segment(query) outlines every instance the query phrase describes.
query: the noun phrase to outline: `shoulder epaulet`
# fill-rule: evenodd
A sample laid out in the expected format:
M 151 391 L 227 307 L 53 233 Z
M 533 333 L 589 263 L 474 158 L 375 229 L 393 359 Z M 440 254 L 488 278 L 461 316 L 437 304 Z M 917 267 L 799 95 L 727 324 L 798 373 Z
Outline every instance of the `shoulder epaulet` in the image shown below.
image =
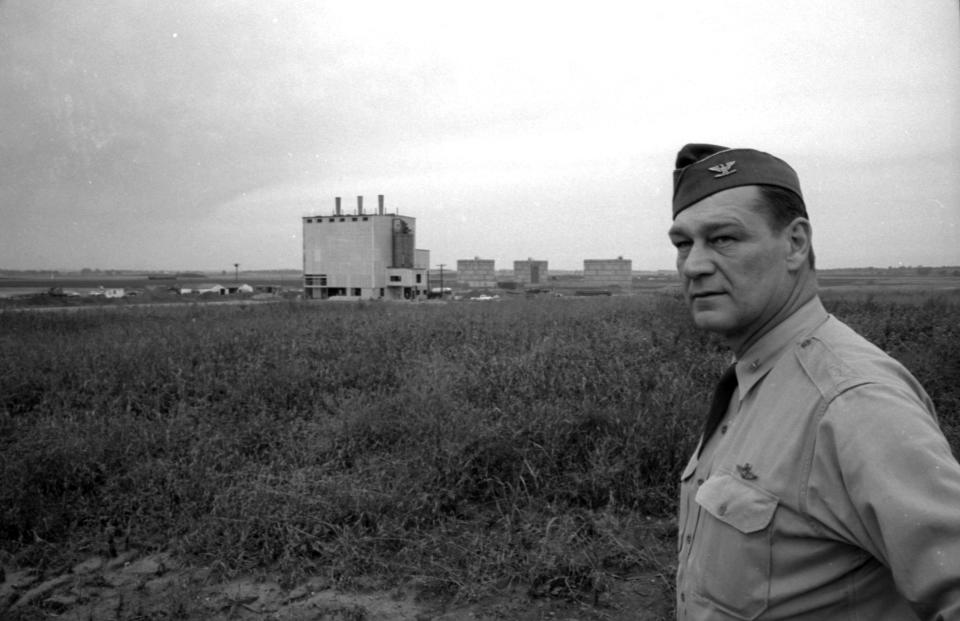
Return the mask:
M 833 352 L 825 342 L 816 337 L 808 336 L 797 343 L 794 350 L 798 361 L 811 381 L 817 388 L 826 402 L 830 402 L 838 395 L 856 386 L 869 383 L 868 379 L 860 375 Z

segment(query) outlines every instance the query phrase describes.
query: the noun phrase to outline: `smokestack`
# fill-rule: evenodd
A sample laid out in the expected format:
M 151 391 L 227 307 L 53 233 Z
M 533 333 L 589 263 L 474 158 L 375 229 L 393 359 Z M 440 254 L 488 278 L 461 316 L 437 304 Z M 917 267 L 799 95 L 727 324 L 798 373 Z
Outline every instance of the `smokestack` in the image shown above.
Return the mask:
M 335 197 L 335 215 L 339 216 L 340 214 L 341 216 L 341 197 Z
M 384 216 L 384 196 L 385 195 L 382 194 L 378 195 L 378 214 L 382 216 L 383 214 Z
M 357 214 L 362 216 L 363 212 L 363 196 L 357 196 Z

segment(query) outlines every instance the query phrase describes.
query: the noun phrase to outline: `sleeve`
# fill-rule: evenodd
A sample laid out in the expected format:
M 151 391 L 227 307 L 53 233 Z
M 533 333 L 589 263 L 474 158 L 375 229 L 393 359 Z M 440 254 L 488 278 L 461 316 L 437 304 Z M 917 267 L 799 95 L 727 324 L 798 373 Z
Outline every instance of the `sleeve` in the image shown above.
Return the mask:
M 936 421 L 934 413 L 919 396 L 901 388 L 868 382 L 838 395 L 829 405 L 820 426 L 818 459 L 830 460 L 838 476 L 837 487 L 842 500 L 834 500 L 840 528 L 861 547 L 889 568 L 897 587 L 922 619 L 960 619 L 960 467 Z

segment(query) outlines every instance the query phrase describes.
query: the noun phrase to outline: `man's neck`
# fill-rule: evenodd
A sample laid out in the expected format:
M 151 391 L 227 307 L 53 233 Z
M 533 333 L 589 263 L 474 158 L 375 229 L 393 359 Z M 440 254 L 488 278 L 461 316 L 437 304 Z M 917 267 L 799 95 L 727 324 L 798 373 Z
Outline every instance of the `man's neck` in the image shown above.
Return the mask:
M 728 338 L 728 343 L 737 360 L 765 335 L 818 295 L 817 286 L 815 275 L 811 272 L 800 280 L 780 309 L 765 323 L 757 328 L 751 333 Z

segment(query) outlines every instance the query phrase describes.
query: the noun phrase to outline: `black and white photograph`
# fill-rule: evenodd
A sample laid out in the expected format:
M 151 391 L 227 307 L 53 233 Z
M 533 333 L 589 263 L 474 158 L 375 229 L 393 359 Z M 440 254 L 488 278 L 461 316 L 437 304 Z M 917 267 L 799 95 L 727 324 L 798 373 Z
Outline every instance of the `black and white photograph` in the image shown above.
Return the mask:
M 953 0 L 442 1 L 438 0 L 0 0 L 0 618 L 5 620 L 646 621 L 960 621 L 960 2 Z

